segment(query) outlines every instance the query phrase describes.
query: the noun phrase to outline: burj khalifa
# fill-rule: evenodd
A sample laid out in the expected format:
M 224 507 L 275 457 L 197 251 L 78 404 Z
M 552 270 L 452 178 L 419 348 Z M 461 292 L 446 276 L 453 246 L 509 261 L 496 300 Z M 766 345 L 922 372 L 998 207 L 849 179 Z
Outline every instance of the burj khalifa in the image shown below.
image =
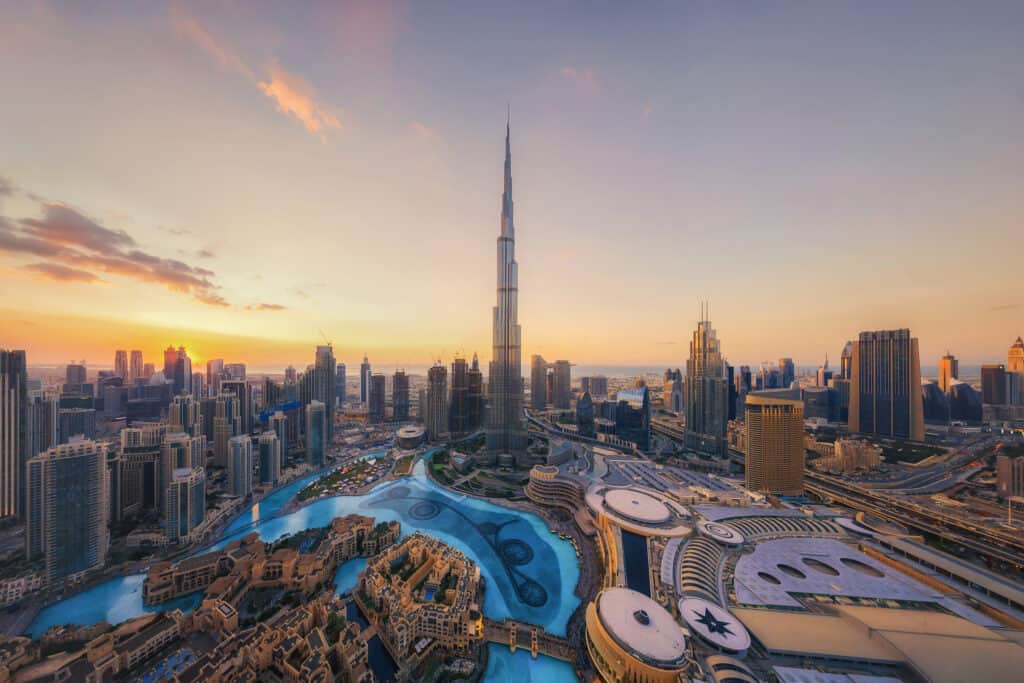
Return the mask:
M 489 463 L 509 466 L 521 464 L 526 454 L 528 439 L 523 416 L 523 383 L 521 371 L 521 330 L 518 320 L 518 265 L 515 258 L 514 206 L 512 196 L 510 137 L 510 127 L 507 122 L 503 193 L 500 232 L 497 241 L 497 302 L 493 310 L 493 351 L 489 369 L 486 429 L 486 455 Z

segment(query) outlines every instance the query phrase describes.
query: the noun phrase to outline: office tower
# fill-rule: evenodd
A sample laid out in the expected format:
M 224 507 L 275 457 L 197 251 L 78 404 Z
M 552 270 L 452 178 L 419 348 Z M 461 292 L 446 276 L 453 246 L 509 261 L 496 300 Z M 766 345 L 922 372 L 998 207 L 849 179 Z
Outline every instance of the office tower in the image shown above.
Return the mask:
M 428 378 L 426 416 L 424 421 L 428 438 L 432 441 L 439 441 L 449 433 L 448 422 L 448 393 L 447 370 L 439 361 L 428 370 Z
M 59 443 L 68 443 L 74 436 L 82 436 L 86 439 L 93 439 L 96 435 L 96 410 L 92 408 L 63 408 L 58 410 L 58 435 Z
M 336 371 L 336 399 L 338 407 L 343 407 L 346 400 L 346 365 L 343 363 L 338 363 Z
M 636 448 L 642 451 L 650 449 L 650 403 L 648 387 L 639 383 L 636 388 L 620 391 L 617 395 L 615 409 L 615 433 L 617 437 L 636 444 Z
M 370 384 L 368 400 L 368 419 L 372 422 L 383 422 L 386 418 L 386 379 L 384 375 L 380 373 L 375 373 L 370 376 Z
M 468 362 L 463 358 L 455 358 L 452 363 L 451 368 L 449 415 L 449 429 L 453 436 L 466 434 L 468 431 L 467 424 L 469 380 L 468 375 Z
M 20 517 L 24 514 L 23 503 L 24 485 L 23 481 L 25 464 L 29 456 L 28 427 L 28 408 L 27 368 L 25 351 L 0 349 L 0 517 Z
M 795 366 L 793 360 L 790 358 L 779 358 L 778 363 L 779 371 L 781 379 L 781 388 L 789 388 L 795 379 Z
M 418 389 L 417 399 L 418 417 L 421 422 L 426 423 L 427 409 L 427 392 L 425 388 Z
M 601 375 L 598 375 L 589 377 L 589 390 L 593 400 L 603 400 L 607 398 L 608 392 L 608 377 Z
M 291 437 L 292 425 L 290 424 L 286 414 L 282 411 L 277 411 L 268 418 L 268 428 L 276 434 L 279 442 L 282 458 L 288 453 L 289 446 L 291 443 Z
M 336 378 L 337 366 L 332 347 L 328 345 L 321 345 L 316 348 L 314 368 L 314 376 L 313 399 L 319 401 L 324 404 L 326 413 L 326 443 L 332 442 L 334 430 L 334 416 L 337 403 L 336 386 Z
M 206 367 L 206 385 L 208 389 L 210 397 L 215 397 L 220 394 L 221 388 L 220 383 L 224 375 L 224 363 L 223 359 L 212 359 L 207 362 Z
M 720 344 L 715 331 L 707 318 L 706 309 L 702 308 L 702 316 L 690 342 L 690 354 L 687 362 L 686 393 L 684 404 L 686 419 L 685 444 L 689 448 L 711 454 L 726 455 L 726 435 L 728 419 L 728 393 L 726 367 L 722 357 Z
M 1006 368 L 1008 372 L 1019 373 L 1024 373 L 1024 340 L 1019 335 L 1014 343 L 1010 347 L 1007 354 L 1007 361 Z
M 1005 405 L 1009 403 L 1009 383 L 1005 365 L 1001 364 L 984 364 L 981 368 L 982 400 L 985 405 Z
M 114 374 L 122 378 L 126 378 L 129 376 L 128 355 L 126 350 L 115 350 L 114 369 Z
M 227 467 L 228 443 L 231 438 L 241 433 L 249 434 L 241 431 L 241 419 L 239 411 L 239 399 L 233 394 L 227 393 L 217 398 L 214 407 L 213 427 L 214 463 L 220 467 Z
M 736 388 L 734 375 L 735 375 L 734 367 L 725 361 L 726 378 L 728 421 L 736 420 L 737 414 L 737 399 L 738 393 Z
M 254 467 L 252 438 L 248 435 L 240 435 L 229 439 L 229 453 L 227 471 L 226 475 L 227 479 L 226 485 L 229 493 L 233 496 L 245 498 L 252 494 L 253 484 L 253 471 Z
M 306 460 L 308 464 L 317 469 L 322 468 L 325 463 L 325 456 L 327 445 L 327 416 L 325 403 L 314 400 L 305 407 L 305 440 Z
M 746 487 L 752 491 L 787 496 L 803 495 L 804 456 L 803 404 L 799 401 L 777 398 L 761 395 L 748 395 L 746 399 L 745 416 L 746 440 Z
M 947 351 L 947 354 L 942 357 L 939 362 L 939 386 L 942 392 L 949 394 L 953 380 L 958 379 L 958 360 Z
M 85 572 L 102 568 L 105 562 L 108 546 L 109 493 L 107 471 L 107 449 L 104 444 L 87 440 L 77 441 L 51 448 L 28 461 L 25 521 L 26 554 L 29 560 L 42 557 L 44 561 L 44 577 L 49 585 L 66 578 L 76 578 Z
M 483 424 L 484 407 L 483 384 L 483 376 L 479 366 L 478 355 L 474 352 L 472 361 L 467 374 L 468 389 L 467 398 L 467 430 L 474 431 L 480 428 Z
M 668 410 L 675 412 L 682 412 L 683 408 L 683 378 L 681 370 L 677 368 L 673 370 L 670 368 L 665 370 L 663 377 L 662 396 L 663 405 Z
M 1024 496 L 1024 456 L 1016 456 L 998 455 L 996 459 L 997 495 L 1004 499 Z
M 192 395 L 197 401 L 206 396 L 205 387 L 205 375 L 200 372 L 195 372 L 192 374 L 191 385 Z
M 266 431 L 261 434 L 258 441 L 259 459 L 259 480 L 262 485 L 275 486 L 280 477 L 282 454 L 281 442 L 276 432 L 272 431 Z
M 546 409 L 548 402 L 548 392 L 547 388 L 548 380 L 548 364 L 541 355 L 531 355 L 531 407 L 536 410 L 542 410 Z
M 570 406 L 571 394 L 571 363 L 566 360 L 556 360 L 553 366 L 553 391 L 551 397 L 551 401 L 555 409 L 562 410 L 568 410 Z
M 167 432 L 161 445 L 160 492 L 164 492 L 171 481 L 175 471 L 183 468 L 190 469 L 203 466 L 205 449 L 200 437 L 195 437 L 183 432 Z
M 546 393 L 548 404 L 550 405 L 553 399 L 554 393 L 554 375 L 550 368 L 551 367 L 549 364 L 549 369 L 546 375 Z
M 854 342 L 848 341 L 845 345 L 841 354 L 841 364 L 840 377 L 841 379 L 850 380 L 852 379 L 852 371 Z
M 128 377 L 130 381 L 134 383 L 135 380 L 143 378 L 144 368 L 142 350 L 131 350 L 130 355 L 129 372 Z
M 184 432 L 192 436 L 204 436 L 202 418 L 199 401 L 189 395 L 180 395 L 173 398 L 171 403 L 168 407 L 168 432 Z
M 204 523 L 206 514 L 206 482 L 205 471 L 201 466 L 193 468 L 182 468 L 174 470 L 164 493 L 164 524 L 167 540 L 173 543 L 186 543 L 196 540 L 192 536 L 196 529 Z
M 409 376 L 402 370 L 397 370 L 393 376 L 392 383 L 392 395 L 393 417 L 395 421 L 404 421 L 409 419 L 410 405 L 410 393 Z
M 144 510 L 157 510 L 162 496 L 160 466 L 166 427 L 159 423 L 150 423 L 137 427 L 131 427 L 121 430 L 120 439 L 120 518 L 133 516 Z
M 366 354 L 364 352 L 364 357 L 360 367 L 360 402 L 367 405 L 369 399 L 371 367 Z
M 824 364 L 818 368 L 816 386 L 819 387 L 828 387 L 829 381 L 831 380 L 833 373 L 829 366 L 828 356 L 826 353 Z
M 918 342 L 907 329 L 862 332 L 853 347 L 852 374 L 850 391 L 849 432 L 904 438 L 920 441 L 924 439 L 924 422 Z
M 91 396 L 92 394 L 88 387 L 87 378 L 87 370 L 84 362 L 77 364 L 67 364 L 65 371 L 65 382 L 62 388 L 62 395 L 71 396 Z
M 595 411 L 593 401 L 589 391 L 584 391 L 577 400 L 575 409 L 576 413 L 576 423 L 580 435 L 587 437 L 594 437 L 595 433 Z
M 166 378 L 173 381 L 173 390 L 175 394 L 179 394 L 184 393 L 188 394 L 192 393 L 192 377 L 191 360 L 186 352 L 185 347 L 182 346 L 177 349 L 173 369 L 173 375 Z
M 296 382 L 297 376 L 296 370 L 293 365 L 289 365 L 289 366 L 285 368 L 284 375 L 284 381 L 287 383 L 292 383 Z
M 234 380 L 245 381 L 247 378 L 247 371 L 246 364 L 242 363 L 230 363 L 224 365 L 224 373 L 226 378 Z
M 489 399 L 486 417 L 487 424 L 485 460 L 490 463 L 502 459 L 519 465 L 526 453 L 528 438 L 523 418 L 523 383 L 521 371 L 521 330 L 518 320 L 518 265 L 515 259 L 514 205 L 512 195 L 510 127 L 507 123 L 501 222 L 500 234 L 497 240 L 497 300 L 493 310 L 493 350 L 488 382 Z
M 39 398 L 30 401 L 27 413 L 27 435 L 28 441 L 26 459 L 34 457 L 40 453 L 59 444 L 59 423 L 58 400 Z
M 252 431 L 253 409 L 253 400 L 251 388 L 244 379 L 233 379 L 226 379 L 221 382 L 221 392 L 225 394 L 232 394 L 237 398 L 238 404 L 238 414 L 240 421 L 236 434 L 248 434 Z
M 155 363 L 144 363 L 143 368 L 142 377 L 148 381 L 155 373 Z

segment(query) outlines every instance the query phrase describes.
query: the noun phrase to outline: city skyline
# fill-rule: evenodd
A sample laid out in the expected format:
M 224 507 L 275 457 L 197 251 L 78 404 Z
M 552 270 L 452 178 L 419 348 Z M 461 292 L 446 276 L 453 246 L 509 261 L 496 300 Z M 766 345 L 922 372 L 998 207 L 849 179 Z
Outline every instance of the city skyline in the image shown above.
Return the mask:
M 929 4 L 930 43 L 899 47 L 919 24 L 915 8 L 761 8 L 739 15 L 727 8 L 685 9 L 596 20 L 573 13 L 487 8 L 471 14 L 401 5 L 308 6 L 289 18 L 274 10 L 176 4 L 135 8 L 20 5 L 0 10 L 0 58 L 25 67 L 0 73 L 0 87 L 12 95 L 0 139 L 6 154 L 0 177 L 0 281 L 5 347 L 26 349 L 30 365 L 57 364 L 80 358 L 105 368 L 116 349 L 141 349 L 154 360 L 167 343 L 185 346 L 197 364 L 218 356 L 266 367 L 304 360 L 324 329 L 341 360 L 369 351 L 379 365 L 425 366 L 433 358 L 477 351 L 487 364 L 489 289 L 497 124 L 509 100 L 516 123 L 520 220 L 530 228 L 521 241 L 523 352 L 589 364 L 681 365 L 700 300 L 709 300 L 725 356 L 734 366 L 787 356 L 806 367 L 837 351 L 860 330 L 909 327 L 920 340 L 922 363 L 931 366 L 948 349 L 966 365 L 999 361 L 1021 330 L 1010 241 L 1023 207 L 1014 159 L 1020 158 L 1024 104 L 1010 66 L 1024 57 L 1008 26 L 1021 26 L 1024 10 L 1011 4 L 979 11 Z M 649 48 L 627 57 L 607 45 L 611 25 L 624 35 L 649 35 Z M 646 268 L 659 274 L 640 294 L 622 275 Z M 280 247 L 296 228 L 302 236 L 281 259 Z M 985 269 L 952 268 L 953 262 L 986 262 Z M 444 56 L 426 48 L 440 39 L 451 47 Z M 495 23 L 508 27 L 508 36 L 493 41 Z M 682 249 L 717 258 L 673 257 Z

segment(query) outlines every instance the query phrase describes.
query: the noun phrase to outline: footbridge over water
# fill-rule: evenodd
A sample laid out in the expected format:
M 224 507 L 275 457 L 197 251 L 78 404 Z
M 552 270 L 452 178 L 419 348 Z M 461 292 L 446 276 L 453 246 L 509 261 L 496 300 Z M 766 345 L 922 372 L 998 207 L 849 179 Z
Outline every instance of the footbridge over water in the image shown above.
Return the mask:
M 545 629 L 539 626 L 506 618 L 500 622 L 484 617 L 484 639 L 493 643 L 507 646 L 514 653 L 519 648 L 528 649 L 534 659 L 540 654 L 568 662 L 575 662 L 577 655 L 576 650 L 572 647 L 567 639 L 547 633 Z

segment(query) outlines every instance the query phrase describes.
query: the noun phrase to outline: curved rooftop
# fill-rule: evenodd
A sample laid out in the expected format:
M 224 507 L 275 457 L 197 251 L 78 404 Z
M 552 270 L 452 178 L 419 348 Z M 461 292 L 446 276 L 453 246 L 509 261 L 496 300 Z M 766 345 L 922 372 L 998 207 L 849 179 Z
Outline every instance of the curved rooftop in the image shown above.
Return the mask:
M 744 654 L 751 644 L 750 635 L 742 623 L 725 609 L 707 600 L 697 597 L 689 597 L 679 601 L 680 614 L 691 632 L 716 649 L 740 656 Z
M 651 598 L 629 588 L 617 587 L 604 590 L 597 598 L 597 611 L 603 627 L 615 641 L 627 651 L 648 664 L 662 668 L 677 668 L 687 655 L 685 634 L 669 612 Z
M 604 518 L 620 528 L 645 536 L 655 535 L 669 537 L 688 536 L 692 531 L 690 515 L 686 508 L 661 493 L 639 486 L 612 487 L 602 484 L 593 484 L 586 490 L 585 500 L 588 507 L 596 516 Z
M 608 492 L 605 496 L 605 505 L 620 515 L 636 521 L 648 524 L 661 524 L 667 522 L 671 517 L 671 512 L 665 503 L 650 495 L 634 489 L 616 489 Z

